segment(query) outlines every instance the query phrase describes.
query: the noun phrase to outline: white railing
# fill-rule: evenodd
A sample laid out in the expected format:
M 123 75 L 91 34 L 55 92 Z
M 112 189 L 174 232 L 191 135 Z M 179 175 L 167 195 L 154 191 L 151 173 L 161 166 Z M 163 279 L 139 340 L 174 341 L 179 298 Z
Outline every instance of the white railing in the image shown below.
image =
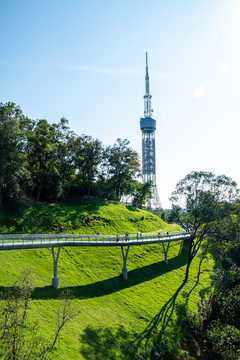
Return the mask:
M 22 245 L 23 249 L 27 245 L 30 247 L 38 246 L 39 247 L 47 247 L 47 245 L 51 246 L 55 246 L 58 244 L 62 246 L 70 243 L 74 246 L 86 245 L 91 243 L 91 245 L 100 246 L 105 243 L 111 243 L 118 244 L 129 242 L 136 245 L 140 242 L 168 242 L 176 240 L 185 238 L 189 238 L 189 234 L 183 231 L 179 231 L 175 232 L 154 234 L 131 234 L 127 236 L 125 235 L 99 235 L 77 234 L 10 234 L 0 235 L 0 250 L 7 247 L 10 248 L 18 247 L 19 249 Z

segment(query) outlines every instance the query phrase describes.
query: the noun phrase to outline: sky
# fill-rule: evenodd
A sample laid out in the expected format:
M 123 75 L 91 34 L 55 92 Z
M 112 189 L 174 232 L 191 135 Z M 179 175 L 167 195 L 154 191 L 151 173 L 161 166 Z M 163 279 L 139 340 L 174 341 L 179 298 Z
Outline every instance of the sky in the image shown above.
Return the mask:
M 211 171 L 217 175 L 225 174 L 240 184 L 239 147 L 240 121 L 240 0 L 67 0 L 0 0 L 0 102 L 13 102 L 20 106 L 24 114 L 33 119 L 47 119 L 50 123 L 57 122 L 63 117 L 69 120 L 69 128 L 79 135 L 85 134 L 102 141 L 103 145 L 113 145 L 117 138 L 128 139 L 131 147 L 141 155 L 141 140 L 140 117 L 143 117 L 145 84 L 145 53 L 148 52 L 148 58 L 153 117 L 157 121 L 156 138 L 156 167 L 158 192 L 163 208 L 172 208 L 169 198 L 178 181 L 192 171 Z

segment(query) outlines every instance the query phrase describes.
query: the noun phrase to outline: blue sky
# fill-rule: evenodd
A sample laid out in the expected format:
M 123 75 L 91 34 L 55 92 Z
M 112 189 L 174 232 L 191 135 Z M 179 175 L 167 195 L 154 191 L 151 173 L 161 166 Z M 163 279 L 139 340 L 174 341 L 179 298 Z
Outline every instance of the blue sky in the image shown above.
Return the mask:
M 12 101 L 21 106 L 24 114 L 34 119 L 46 119 L 50 122 L 58 122 L 62 116 L 68 119 L 70 128 L 78 134 L 90 135 L 102 141 L 104 145 L 112 145 L 118 137 L 129 139 L 131 147 L 141 153 L 141 135 L 139 120 L 143 113 L 143 105 L 145 66 L 145 52 L 148 51 L 149 62 L 150 92 L 152 96 L 153 117 L 157 120 L 156 141 L 157 171 L 157 183 L 159 195 L 164 208 L 170 207 L 169 198 L 177 182 L 192 170 L 203 170 L 230 176 L 240 184 L 239 150 L 240 118 L 240 40 L 240 0 L 150 0 L 146 1 L 138 0 L 30 0 L 0 0 L 0 102 Z

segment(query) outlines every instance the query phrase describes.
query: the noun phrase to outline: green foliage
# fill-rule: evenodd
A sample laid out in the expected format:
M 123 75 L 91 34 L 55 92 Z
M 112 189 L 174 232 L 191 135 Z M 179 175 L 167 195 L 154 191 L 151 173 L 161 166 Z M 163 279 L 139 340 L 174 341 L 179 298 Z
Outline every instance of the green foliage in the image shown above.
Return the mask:
M 180 206 L 176 205 L 177 206 L 173 205 L 171 210 L 170 211 L 168 210 L 160 210 L 152 211 L 155 213 L 165 221 L 165 222 L 170 223 L 177 223 L 179 222 L 181 210 L 182 210 Z
M 5 105 L 0 102 L 0 154 L 1 152 L 0 161 L 0 206 L 3 200 L 15 199 L 19 197 L 23 188 L 28 180 L 29 175 L 24 166 L 25 162 L 25 156 L 23 148 L 24 137 L 21 128 L 21 126 L 25 119 L 20 108 L 12 103 L 8 103 Z
M 117 139 L 114 145 L 105 148 L 99 140 L 85 135 L 79 136 L 70 131 L 67 120 L 63 117 L 59 123 L 50 124 L 46 119 L 32 120 L 25 117 L 19 107 L 12 103 L 0 104 L 0 148 L 1 152 L 0 165 L 0 206 L 3 200 L 18 199 L 24 193 L 33 197 L 38 201 L 55 201 L 66 198 L 69 194 L 76 194 L 89 197 L 91 195 L 118 201 L 125 195 L 131 197 L 133 190 L 136 202 L 141 207 L 145 198 L 149 195 L 150 191 L 149 187 L 136 182 L 140 172 L 140 163 L 138 153 L 130 148 L 128 140 Z
M 230 269 L 223 270 L 221 269 L 216 269 L 212 277 L 214 283 L 216 288 L 220 291 L 223 291 L 231 289 L 240 284 L 240 269 L 237 265 L 232 265 Z
M 219 322 L 212 322 L 211 326 L 206 335 L 208 342 L 209 350 L 212 359 L 235 360 L 239 359 L 240 353 L 240 330 L 233 326 L 227 324 L 223 324 Z
M 228 247 L 226 252 L 226 256 L 231 259 L 232 263 L 235 263 L 239 268 L 240 266 L 240 248 L 239 239 L 237 243 L 237 244 L 232 242 L 229 247 Z
M 133 206 L 134 206 L 141 209 L 147 201 L 151 196 L 152 182 L 140 183 L 136 181 L 132 184 L 132 192 L 131 190 L 133 197 Z
M 227 221 L 224 225 L 224 233 L 226 230 L 225 225 L 228 224 L 229 231 L 232 239 L 230 246 L 228 242 L 219 241 L 218 246 L 218 251 L 221 251 L 222 260 L 212 276 L 213 283 L 215 288 L 213 293 L 207 301 L 205 300 L 200 303 L 198 312 L 188 318 L 188 326 L 192 335 L 198 339 L 198 345 L 207 359 L 213 359 L 226 360 L 231 359 L 235 360 L 239 359 L 240 353 L 240 269 L 236 262 L 237 256 L 239 249 L 239 241 L 235 228 L 235 222 Z M 234 210 L 234 206 L 230 208 Z M 233 232 L 231 226 L 234 228 Z
M 82 135 L 81 137 L 77 137 L 72 135 L 69 140 L 68 145 L 68 150 L 71 157 L 70 159 L 75 175 L 73 183 L 71 192 L 76 192 L 90 196 L 94 183 L 98 177 L 100 171 L 99 166 L 102 161 L 103 151 L 103 147 L 100 141 L 89 136 Z
M 39 336 L 37 323 L 32 323 L 28 321 L 27 312 L 28 314 L 30 303 L 30 296 L 32 295 L 33 289 L 32 281 L 30 277 L 30 270 L 25 270 L 21 276 L 21 280 L 15 283 L 13 287 L 9 288 L 6 292 L 2 294 L 4 300 L 1 308 L 0 317 L 0 353 L 1 359 L 28 359 L 32 358 L 43 359 L 48 359 L 49 352 L 45 340 Z
M 226 323 L 232 325 L 236 327 L 240 330 L 240 285 L 236 285 L 232 290 L 224 292 L 221 297 L 218 295 L 220 307 L 220 320 L 224 323 Z
M 237 184 L 231 178 L 224 176 L 226 175 L 217 176 L 210 172 L 201 172 L 193 171 L 178 182 L 171 198 L 174 208 L 178 210 L 177 213 L 179 217 L 178 223 L 191 235 L 191 240 L 189 250 L 188 265 L 186 271 L 185 281 L 188 281 L 189 270 L 192 260 L 196 255 L 202 244 L 205 239 L 213 243 L 213 239 L 218 239 L 222 223 L 228 219 L 232 210 L 231 202 L 239 197 L 239 191 L 237 188 Z M 179 205 L 185 206 L 184 207 L 183 211 L 179 211 Z
M 134 360 L 179 360 L 184 358 L 185 359 L 189 359 L 189 358 L 186 352 L 182 351 L 180 344 L 181 343 L 171 342 L 167 336 L 164 340 L 163 340 L 158 344 L 153 346 L 152 348 L 142 352 L 135 356 Z
M 106 184 L 107 188 L 110 193 L 113 200 L 121 201 L 122 196 L 127 195 L 132 192 L 129 190 L 131 189 L 132 181 L 136 178 L 139 173 L 140 169 L 140 164 L 139 157 L 136 151 L 133 150 L 128 147 L 129 141 L 125 139 L 123 140 L 117 139 L 113 147 L 108 147 L 105 152 L 105 158 L 107 158 L 107 163 Z
M 64 291 L 60 294 L 60 299 L 61 303 L 57 312 L 57 316 L 56 329 L 52 344 L 51 343 L 50 336 L 45 336 L 43 337 L 39 335 L 39 326 L 37 321 L 33 322 L 31 318 L 31 310 L 30 301 L 34 290 L 31 270 L 27 268 L 21 272 L 20 277 L 13 285 L 12 287 L 8 288 L 1 294 L 2 300 L 2 304 L 0 314 L 0 353 L 1 359 L 52 359 L 52 352 L 61 331 L 65 324 L 72 320 L 78 313 L 73 305 L 73 299 L 70 290 Z

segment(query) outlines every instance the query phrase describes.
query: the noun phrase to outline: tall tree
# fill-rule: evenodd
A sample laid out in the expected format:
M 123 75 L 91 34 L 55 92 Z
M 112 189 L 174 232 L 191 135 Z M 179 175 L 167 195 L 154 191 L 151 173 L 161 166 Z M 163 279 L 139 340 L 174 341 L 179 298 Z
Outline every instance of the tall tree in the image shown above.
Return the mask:
M 152 181 L 151 183 L 151 181 L 143 183 L 141 183 L 136 181 L 134 182 L 133 183 L 132 190 L 133 200 L 132 204 L 136 207 L 141 209 L 142 208 L 145 203 L 146 205 L 147 200 L 151 198 Z
M 0 161 L 0 206 L 3 199 L 15 199 L 21 194 L 21 182 L 27 174 L 24 166 L 25 158 L 23 150 L 23 134 L 21 131 L 21 122 L 25 122 L 25 118 L 20 108 L 13 103 L 8 103 L 4 104 L 0 102 L 0 154 L 1 152 Z
M 99 166 L 102 160 L 103 147 L 101 142 L 97 139 L 94 139 L 90 136 L 83 135 L 78 137 L 71 137 L 69 144 L 69 150 L 71 154 L 72 158 L 72 163 L 75 170 L 75 185 L 80 191 L 83 195 L 90 196 L 93 185 L 98 176 L 99 170 Z
M 129 184 L 139 176 L 140 169 L 140 165 L 139 156 L 137 152 L 128 147 L 129 141 L 125 139 L 123 140 L 118 138 L 113 146 L 106 149 L 108 166 L 108 171 L 107 178 L 108 176 L 107 184 L 108 188 L 111 192 L 111 194 L 114 200 L 120 200 L 122 196 L 128 194 L 131 187 Z
M 181 225 L 190 235 L 190 240 L 188 254 L 188 261 L 184 281 L 187 282 L 191 263 L 206 238 L 213 235 L 216 230 L 216 226 L 222 222 L 225 218 L 229 216 L 231 209 L 231 203 L 239 194 L 236 183 L 231 178 L 224 176 L 226 175 L 217 176 L 210 172 L 200 172 L 194 171 L 189 174 L 177 184 L 174 192 L 172 193 L 171 200 L 174 206 L 180 206 L 184 208 L 179 214 L 179 218 L 178 220 Z
M 32 130 L 28 132 L 27 152 L 29 172 L 30 170 L 34 187 L 33 191 L 37 201 L 41 199 L 41 197 L 47 200 L 51 198 L 58 199 L 63 193 L 63 185 L 66 176 L 68 179 L 71 173 L 67 155 L 67 140 L 69 135 L 68 133 L 69 129 L 67 125 L 67 119 L 62 118 L 59 124 L 50 124 L 44 119 L 33 122 Z

